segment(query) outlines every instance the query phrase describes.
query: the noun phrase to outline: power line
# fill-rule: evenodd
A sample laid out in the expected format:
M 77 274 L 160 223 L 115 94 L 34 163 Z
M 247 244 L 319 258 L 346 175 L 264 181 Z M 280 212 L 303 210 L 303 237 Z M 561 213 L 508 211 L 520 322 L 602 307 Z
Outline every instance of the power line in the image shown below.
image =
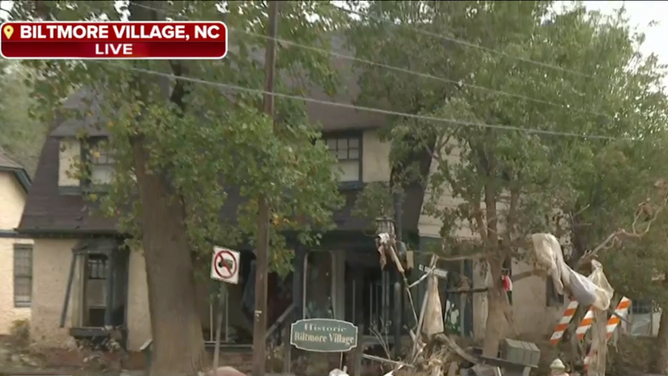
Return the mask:
M 230 30 L 265 39 L 273 39 L 281 43 L 316 52 L 326 54 L 347 60 L 360 62 L 366 64 L 420 77 L 430 79 L 463 87 L 468 87 L 477 90 L 527 101 L 566 109 L 570 111 L 601 116 L 613 120 L 612 116 L 598 112 L 573 108 L 569 105 L 562 104 L 499 90 L 473 84 L 469 84 L 464 82 L 407 69 L 361 58 L 302 44 L 289 40 L 281 38 L 273 38 L 265 35 L 228 26 Z M 168 14 L 167 10 L 151 7 L 141 4 L 134 4 L 140 7 Z M 189 18 L 184 16 L 178 16 L 184 19 L 189 20 Z
M 571 106 L 525 96 L 519 94 L 511 93 L 464 82 L 432 75 L 369 60 L 359 58 L 319 48 L 302 44 L 281 38 L 275 38 L 278 42 L 304 49 L 331 55 L 340 58 L 348 60 L 355 61 L 383 68 L 434 80 L 488 92 L 498 95 L 506 96 L 536 103 L 543 104 L 566 109 L 574 112 L 587 113 L 612 119 L 612 116 L 597 112 L 571 108 Z M 231 30 L 266 39 L 271 39 L 270 37 L 256 33 L 231 27 L 227 27 Z
M 321 100 L 313 98 L 274 92 L 268 92 L 264 90 L 251 88 L 230 84 L 219 83 L 191 77 L 181 76 L 145 69 L 98 61 L 88 61 L 91 63 L 105 65 L 117 68 L 171 79 L 200 84 L 213 86 L 238 91 L 242 91 L 257 94 L 268 94 L 276 97 L 337 107 L 401 117 L 427 121 L 455 124 L 469 127 L 473 127 L 523 132 L 533 134 L 589 139 L 612 140 L 627 140 L 632 141 L 632 139 L 597 135 L 590 135 L 567 132 L 560 132 L 515 126 L 496 124 L 490 124 L 429 116 L 406 113 L 401 112 L 344 103 Z
M 439 34 L 404 24 L 392 24 L 395 26 L 403 27 L 424 35 L 452 42 L 471 48 L 479 49 L 484 51 L 531 64 L 564 72 L 588 78 L 593 78 L 592 76 L 580 72 L 555 65 L 537 61 L 512 55 L 505 52 L 494 49 L 460 39 Z M 346 9 L 330 3 L 328 5 L 349 13 L 368 18 L 381 22 L 386 22 L 390 21 L 380 17 L 350 9 Z

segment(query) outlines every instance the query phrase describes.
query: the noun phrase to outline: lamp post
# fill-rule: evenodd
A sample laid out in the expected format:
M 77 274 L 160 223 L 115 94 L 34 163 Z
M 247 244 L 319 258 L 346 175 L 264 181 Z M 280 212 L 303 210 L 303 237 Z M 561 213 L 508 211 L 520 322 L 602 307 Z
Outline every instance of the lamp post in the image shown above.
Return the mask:
M 404 300 L 404 296 L 402 292 L 402 285 L 403 279 L 396 267 L 393 271 L 394 279 L 393 285 L 394 289 L 394 343 L 394 356 L 396 360 L 400 359 L 401 353 L 401 331 L 402 319 Z M 394 195 L 396 234 L 396 249 L 398 256 L 406 251 L 402 241 L 403 223 L 403 202 L 404 198 L 402 190 L 396 190 Z
M 385 279 L 384 286 L 392 288 L 393 299 L 394 303 L 392 308 L 393 350 L 395 359 L 399 359 L 401 354 L 401 331 L 403 311 L 402 277 L 394 262 L 390 262 L 393 266 L 390 272 L 383 272 L 387 279 Z M 395 214 L 395 218 L 381 217 L 376 219 L 377 234 L 386 233 L 390 235 L 396 253 L 399 257 L 405 249 L 402 242 L 402 218 L 403 194 L 400 192 L 394 194 Z M 389 317 L 390 312 L 389 305 L 390 298 L 388 289 L 386 294 L 383 294 L 384 310 Z
M 390 317 L 390 287 L 392 286 L 391 279 L 392 274 L 386 270 L 382 270 L 382 290 L 381 302 L 382 310 L 382 317 L 385 319 Z M 384 233 L 389 235 L 392 243 L 395 241 L 395 235 L 394 220 L 386 216 L 376 218 L 377 234 L 382 234 Z M 394 265 L 393 258 L 385 253 L 385 257 L 387 257 L 386 264 Z M 383 323 L 384 327 L 380 329 L 386 334 L 389 328 Z M 393 317 L 392 322 L 396 319 Z
M 377 234 L 386 233 L 391 234 L 389 235 L 394 235 L 394 221 L 392 218 L 385 216 L 381 217 L 379 217 L 375 219 Z

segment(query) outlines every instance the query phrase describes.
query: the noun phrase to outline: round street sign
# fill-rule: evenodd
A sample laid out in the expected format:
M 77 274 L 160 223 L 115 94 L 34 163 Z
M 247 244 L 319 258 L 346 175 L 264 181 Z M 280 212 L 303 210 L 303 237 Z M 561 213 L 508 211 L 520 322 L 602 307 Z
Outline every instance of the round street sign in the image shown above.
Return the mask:
M 238 283 L 239 259 L 239 253 L 228 249 L 215 247 L 212 261 L 211 272 L 211 278 L 222 281 L 235 284 Z

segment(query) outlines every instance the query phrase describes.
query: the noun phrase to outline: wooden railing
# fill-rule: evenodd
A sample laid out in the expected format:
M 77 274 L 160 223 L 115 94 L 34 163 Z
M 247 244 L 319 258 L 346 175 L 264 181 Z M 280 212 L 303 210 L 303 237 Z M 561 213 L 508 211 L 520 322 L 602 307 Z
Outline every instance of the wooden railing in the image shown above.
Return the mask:
M 266 333 L 265 340 L 274 340 L 276 344 L 281 341 L 280 339 L 282 334 L 286 329 L 285 325 L 291 325 L 293 320 L 289 320 L 293 317 L 293 313 L 296 307 L 294 303 L 290 304 L 286 309 L 271 326 Z

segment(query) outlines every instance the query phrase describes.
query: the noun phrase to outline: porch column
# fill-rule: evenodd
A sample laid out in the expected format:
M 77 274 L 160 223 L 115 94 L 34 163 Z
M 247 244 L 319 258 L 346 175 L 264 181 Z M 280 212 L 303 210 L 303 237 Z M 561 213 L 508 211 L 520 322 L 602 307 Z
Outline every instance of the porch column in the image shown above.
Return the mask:
M 106 273 L 106 287 L 105 285 L 106 293 L 106 304 L 104 316 L 104 322 L 106 327 L 111 327 L 113 323 L 114 298 L 115 290 L 115 282 L 116 256 L 116 252 L 112 251 L 106 252 L 107 256 L 108 263 Z

